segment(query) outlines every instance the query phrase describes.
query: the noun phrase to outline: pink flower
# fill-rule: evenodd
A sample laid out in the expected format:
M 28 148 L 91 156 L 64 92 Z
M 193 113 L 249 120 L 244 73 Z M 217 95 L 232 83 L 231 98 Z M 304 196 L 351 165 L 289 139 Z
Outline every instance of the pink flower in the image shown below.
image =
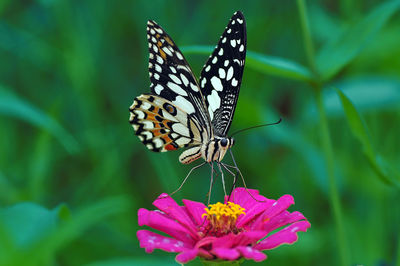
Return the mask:
M 209 209 L 202 203 L 183 199 L 184 206 L 180 206 L 170 197 L 166 193 L 162 194 L 152 204 L 160 210 L 151 211 L 141 208 L 138 212 L 138 222 L 140 226 L 145 225 L 169 235 L 168 237 L 146 230 L 140 230 L 136 233 L 141 246 L 148 254 L 157 248 L 169 252 L 179 252 L 175 259 L 181 263 L 185 263 L 199 256 L 208 259 L 236 260 L 242 257 L 260 262 L 268 257 L 261 251 L 275 248 L 283 244 L 291 244 L 298 240 L 297 231 L 305 232 L 311 225 L 300 212 L 290 212 L 286 209 L 294 203 L 293 196 L 285 195 L 277 200 L 268 199 L 260 195 L 257 190 L 248 190 L 258 201 L 254 200 L 244 188 L 236 188 L 233 192 L 229 202 L 212 204 Z M 282 228 L 272 234 L 273 231 Z

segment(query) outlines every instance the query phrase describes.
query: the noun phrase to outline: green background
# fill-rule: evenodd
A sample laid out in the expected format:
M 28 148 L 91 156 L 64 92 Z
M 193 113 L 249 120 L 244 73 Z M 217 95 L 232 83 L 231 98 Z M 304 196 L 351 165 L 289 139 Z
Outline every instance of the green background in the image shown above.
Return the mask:
M 263 195 L 275 199 L 285 194 L 292 194 L 297 203 L 289 209 L 301 211 L 313 226 L 305 233 L 299 233 L 299 242 L 267 252 L 269 265 L 400 265 L 400 166 L 400 30 L 399 1 L 272 1 L 58 1 L 54 0 L 26 1 L 2 0 L 0 8 L 0 265 L 146 265 L 175 264 L 174 255 L 159 251 L 147 255 L 136 240 L 138 208 L 152 208 L 151 203 L 161 192 L 174 192 L 191 167 L 178 163 L 179 152 L 155 154 L 142 145 L 128 122 L 130 105 L 135 97 L 149 91 L 146 21 L 153 18 L 166 30 L 182 50 L 197 76 L 231 16 L 238 9 L 244 13 L 247 23 L 248 55 L 239 99 L 231 131 L 283 119 L 279 125 L 257 129 L 237 135 L 233 152 L 249 188 L 258 188 Z M 180 192 L 174 195 L 177 202 L 184 198 L 205 202 L 211 170 L 205 167 L 193 174 Z M 212 194 L 212 202 L 222 199 L 221 181 L 217 179 Z M 232 183 L 232 177 L 226 176 L 226 183 Z

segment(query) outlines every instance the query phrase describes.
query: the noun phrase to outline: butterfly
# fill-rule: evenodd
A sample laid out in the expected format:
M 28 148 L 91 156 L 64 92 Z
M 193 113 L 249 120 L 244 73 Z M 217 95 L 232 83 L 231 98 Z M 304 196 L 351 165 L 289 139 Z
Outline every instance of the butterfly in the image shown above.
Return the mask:
M 199 81 L 197 81 L 195 75 L 179 49 L 171 38 L 155 21 L 149 20 L 147 24 L 147 35 L 149 51 L 149 74 L 151 83 L 150 87 L 151 93 L 141 95 L 135 98 L 130 108 L 130 116 L 129 120 L 141 142 L 149 149 L 156 152 L 164 152 L 178 149 L 183 147 L 187 148 L 179 157 L 179 161 L 184 164 L 190 163 L 202 157 L 207 163 L 219 162 L 223 159 L 228 149 L 234 145 L 234 139 L 227 136 L 234 114 L 238 98 L 245 63 L 246 49 L 246 28 L 244 15 L 238 11 L 233 14 L 218 43 L 213 52 L 202 69 Z

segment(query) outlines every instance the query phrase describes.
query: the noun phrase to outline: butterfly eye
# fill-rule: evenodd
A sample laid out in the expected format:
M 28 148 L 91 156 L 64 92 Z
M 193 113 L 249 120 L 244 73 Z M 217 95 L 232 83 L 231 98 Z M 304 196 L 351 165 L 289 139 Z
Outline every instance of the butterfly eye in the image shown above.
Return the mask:
M 165 103 L 163 107 L 164 107 L 164 108 L 168 113 L 172 115 L 176 115 L 177 111 L 176 113 L 176 108 L 170 104 L 166 103 Z
M 222 138 L 220 142 L 222 147 L 226 147 L 228 145 L 228 141 L 225 137 L 223 140 Z

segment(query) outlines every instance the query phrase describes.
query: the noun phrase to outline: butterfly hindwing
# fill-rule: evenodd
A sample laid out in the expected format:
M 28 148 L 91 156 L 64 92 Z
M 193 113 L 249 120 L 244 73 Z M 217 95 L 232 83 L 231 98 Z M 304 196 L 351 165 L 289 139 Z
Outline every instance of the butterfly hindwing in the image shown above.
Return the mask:
M 202 70 L 199 82 L 200 87 L 205 98 L 206 106 L 208 112 L 212 123 L 214 134 L 218 136 L 226 136 L 233 118 L 234 113 L 239 93 L 244 67 L 246 52 L 246 27 L 244 17 L 242 13 L 238 11 L 231 18 L 215 49 L 204 66 Z
M 136 98 L 130 108 L 130 122 L 135 130 L 136 134 L 146 147 L 153 151 L 160 152 L 171 150 L 175 150 L 182 147 L 193 146 L 201 144 L 202 140 L 202 128 L 196 118 L 188 114 L 179 107 L 175 106 L 172 102 L 155 95 L 143 94 Z
M 188 114 L 197 117 L 199 122 L 210 132 L 211 130 L 211 125 L 206 113 L 204 98 L 190 67 L 186 61 L 183 55 L 170 36 L 154 21 L 148 21 L 147 28 L 147 34 L 149 46 L 149 72 L 151 84 L 150 87 L 152 93 L 170 101 L 176 106 L 178 106 Z

